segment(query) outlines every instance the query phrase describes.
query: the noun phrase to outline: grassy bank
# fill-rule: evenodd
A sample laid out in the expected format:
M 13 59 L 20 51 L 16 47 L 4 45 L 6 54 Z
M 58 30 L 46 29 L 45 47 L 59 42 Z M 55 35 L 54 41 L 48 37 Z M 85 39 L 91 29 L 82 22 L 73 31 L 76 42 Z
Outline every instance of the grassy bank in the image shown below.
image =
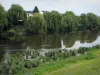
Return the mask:
M 28 70 L 28 73 L 31 75 L 99 75 L 100 71 L 100 58 L 99 60 L 100 54 L 100 50 L 98 49 L 92 49 L 94 50 L 90 50 L 88 53 L 88 54 L 77 56 L 70 57 L 65 60 L 58 60 L 51 62 L 50 62 L 43 64 L 39 65 L 39 67 L 32 69 Z
M 68 51 L 64 49 L 63 50 L 59 50 L 51 52 L 47 52 L 43 57 L 43 55 L 39 55 L 38 51 L 33 49 L 31 51 L 32 54 L 29 54 L 32 57 L 32 59 L 28 59 L 27 56 L 25 58 L 26 53 L 19 53 L 13 54 L 9 54 L 5 60 L 6 60 L 6 62 L 4 61 L 0 63 L 0 71 L 1 75 L 12 75 L 10 74 L 17 75 L 67 75 L 65 74 L 70 75 L 91 75 L 89 74 L 94 75 L 99 75 L 100 66 L 99 62 L 100 64 L 100 46 L 98 45 L 96 46 L 95 46 L 91 48 L 80 48 L 77 50 L 72 50 Z M 30 53 L 30 49 L 28 49 L 27 54 L 28 55 L 28 53 Z

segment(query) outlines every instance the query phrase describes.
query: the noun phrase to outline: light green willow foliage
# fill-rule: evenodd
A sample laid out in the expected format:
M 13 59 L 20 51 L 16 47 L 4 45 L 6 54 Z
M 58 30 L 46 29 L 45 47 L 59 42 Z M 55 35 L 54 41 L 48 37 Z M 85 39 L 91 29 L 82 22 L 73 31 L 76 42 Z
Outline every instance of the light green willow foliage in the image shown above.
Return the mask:
M 59 29 L 61 25 L 61 14 L 56 11 L 47 12 L 47 11 L 43 13 L 44 19 L 45 19 L 48 31 L 59 32 Z
M 25 27 L 28 32 L 39 33 L 44 33 L 46 31 L 46 27 L 45 22 L 42 15 L 38 13 L 34 13 L 33 16 L 30 16 L 27 21 L 25 25 Z

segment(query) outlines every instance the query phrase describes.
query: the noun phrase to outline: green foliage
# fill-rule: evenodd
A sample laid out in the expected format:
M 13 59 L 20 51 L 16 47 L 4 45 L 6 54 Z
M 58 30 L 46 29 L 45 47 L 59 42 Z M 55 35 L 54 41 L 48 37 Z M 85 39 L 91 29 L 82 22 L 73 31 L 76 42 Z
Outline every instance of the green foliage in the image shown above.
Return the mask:
M 95 46 L 92 48 L 81 48 L 79 49 L 80 51 L 83 50 L 88 52 L 85 54 L 83 53 L 82 55 L 78 56 L 75 55 L 82 53 L 80 52 L 81 53 L 76 53 L 79 51 L 75 50 L 71 50 L 69 51 L 65 49 L 62 50 L 52 51 L 45 53 L 45 55 L 38 55 L 38 53 L 36 53 L 38 57 L 30 59 L 26 59 L 24 55 L 26 53 L 22 53 L 10 54 L 7 56 L 4 62 L 0 63 L 0 73 L 1 71 L 4 75 L 9 74 L 15 74 L 13 75 L 18 74 L 26 74 L 27 71 L 33 68 L 34 68 L 35 71 L 31 71 L 35 73 L 32 73 L 34 74 L 36 73 L 37 75 L 36 69 L 39 70 L 41 70 L 38 68 L 42 65 L 48 64 L 46 65 L 50 67 L 50 68 L 48 68 L 49 71 L 53 69 L 58 69 L 60 68 L 58 67 L 62 67 L 66 66 L 63 64 L 67 63 L 74 64 L 78 61 L 85 60 L 89 60 L 94 59 L 99 56 L 100 58 L 99 52 L 100 54 L 99 48 L 100 50 L 100 46 L 98 45 L 96 46 Z M 29 53 L 27 55 L 29 54 L 31 57 L 30 50 Z M 31 51 L 34 52 L 38 52 L 36 51 Z M 53 65 L 54 63 L 55 65 L 55 66 Z M 45 68 L 47 67 L 43 67 Z M 50 69 L 51 67 L 52 69 Z M 46 70 L 48 69 L 44 69 Z M 43 64 L 44 63 L 46 64 Z
M 7 28 L 8 21 L 6 17 L 6 12 L 3 6 L 0 4 L 0 32 L 1 32 L 5 29 L 3 28 Z
M 18 32 L 18 34 L 21 34 L 25 32 L 26 29 L 26 32 L 39 33 L 56 33 L 72 31 L 81 30 L 91 30 L 89 31 L 99 30 L 100 28 L 100 17 L 92 13 L 90 13 L 84 14 L 84 13 L 79 16 L 75 15 L 74 12 L 70 11 L 65 12 L 67 13 L 61 14 L 59 12 L 55 11 L 47 12 L 49 11 L 44 11 L 42 16 L 39 12 L 39 10 L 37 6 L 36 5 L 33 11 L 33 16 L 27 18 L 27 14 L 26 11 L 24 11 L 23 7 L 17 4 L 12 4 L 8 11 L 7 10 L 7 14 L 3 7 L 4 6 L 0 5 L 0 33 L 5 30 L 12 28 L 18 28 L 16 29 L 20 30 L 18 29 L 23 30 Z M 22 26 L 21 28 L 19 27 Z M 26 26 L 23 26 L 24 25 Z
M 39 13 L 39 10 L 37 6 L 36 5 L 33 11 L 33 15 L 35 13 Z
M 77 17 L 75 15 L 72 11 L 67 11 L 66 13 L 62 15 L 62 28 L 64 29 L 66 29 L 61 31 L 64 31 L 75 30 L 76 29 L 78 25 L 77 21 Z M 63 28 L 63 27 L 64 27 L 65 28 Z
M 89 52 L 86 56 L 86 59 L 90 59 L 88 60 L 93 59 L 96 58 L 94 57 L 96 56 L 90 53 Z
M 87 15 L 88 21 L 88 25 L 87 23 L 88 29 L 93 30 L 97 30 L 100 26 L 99 24 L 97 15 L 96 15 L 92 13 L 88 13 Z
M 55 60 L 60 60 L 65 59 L 71 56 L 76 56 L 77 52 L 76 50 L 71 50 L 69 51 L 65 49 L 63 50 L 61 50 L 53 51 L 45 53 L 45 56 L 49 58 L 50 61 Z
M 95 75 L 93 74 L 98 75 L 99 73 L 98 71 L 97 73 L 97 68 L 99 72 L 100 68 L 98 65 L 100 65 L 99 62 L 100 64 L 100 59 L 99 58 L 100 56 L 100 51 L 98 50 L 93 50 L 92 53 L 93 51 L 93 56 L 96 51 L 96 55 L 94 56 L 99 55 L 99 56 L 96 57 L 91 59 L 86 59 L 86 55 L 83 55 L 70 57 L 64 60 L 56 60 L 52 62 L 49 62 L 44 64 L 38 65 L 40 66 L 34 69 L 31 69 L 30 72 L 31 72 L 30 75 L 34 75 L 32 74 L 37 75 L 43 75 L 47 74 L 52 75 L 67 75 L 65 74 L 71 75 L 75 75 L 73 74 L 78 75 L 88 75 L 86 74 L 92 75 L 90 74 Z M 91 54 L 91 52 L 88 53 Z M 75 70 L 79 69 L 78 70 L 78 71 Z
M 39 52 L 37 50 L 33 50 L 32 53 L 32 57 L 30 58 L 34 59 L 38 57 L 39 56 Z
M 15 74 L 19 72 L 24 72 L 25 71 L 24 64 L 24 58 L 22 58 L 22 54 L 21 56 L 18 52 L 18 54 L 14 55 L 16 54 L 9 55 L 6 59 L 6 62 L 2 62 L 0 68 L 2 69 L 0 69 L 3 74 L 4 72 L 4 75 L 9 74 L 10 75 L 11 74 Z
M 12 36 L 15 35 L 15 30 L 13 29 L 9 29 L 7 32 L 7 34 Z
M 98 17 L 97 19 L 98 21 L 99 26 L 100 25 L 100 17 Z M 99 27 L 99 28 L 100 28 L 100 27 Z
M 15 4 L 12 4 L 10 9 L 8 10 L 7 15 L 9 26 L 12 27 L 18 25 L 20 20 L 24 22 L 24 20 L 25 22 L 27 18 L 26 13 L 23 8 L 19 5 Z
M 29 68 L 28 69 L 32 68 L 32 63 L 30 61 L 26 61 L 25 64 L 25 68 Z
M 81 14 L 80 17 L 80 28 L 84 30 L 85 29 L 87 28 L 88 20 L 87 15 L 85 14 Z
M 26 23 L 25 24 L 26 31 L 36 33 L 45 33 L 46 29 L 45 21 L 44 20 L 42 16 L 43 15 L 41 15 L 37 13 L 33 14 L 33 16 L 29 17 Z
M 87 51 L 91 49 L 89 48 L 81 47 L 78 49 L 78 53 L 83 54 L 87 52 Z
M 47 11 L 43 13 L 44 18 L 46 22 L 48 32 L 59 32 L 59 29 L 61 25 L 61 14 L 56 11 L 47 12 Z

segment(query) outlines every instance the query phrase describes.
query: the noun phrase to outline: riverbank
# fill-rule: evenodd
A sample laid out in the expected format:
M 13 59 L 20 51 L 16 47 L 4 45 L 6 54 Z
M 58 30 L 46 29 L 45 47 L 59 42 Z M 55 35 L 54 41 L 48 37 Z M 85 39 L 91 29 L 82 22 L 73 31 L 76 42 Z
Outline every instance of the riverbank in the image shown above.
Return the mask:
M 26 50 L 26 52 L 11 54 L 7 54 L 9 55 L 5 56 L 5 60 L 0 63 L 0 73 L 3 75 L 7 74 L 22 75 L 27 75 L 25 74 L 30 75 L 66 75 L 67 72 L 69 75 L 73 75 L 75 71 L 75 73 L 77 74 L 75 75 L 80 75 L 84 74 L 87 75 L 87 73 L 95 73 L 95 71 L 99 70 L 100 70 L 100 63 L 99 65 L 100 61 L 100 46 L 98 45 L 97 45 L 90 48 L 85 48 L 85 47 L 77 49 L 78 50 L 71 50 L 69 51 L 65 49 L 55 51 L 51 51 L 44 54 L 46 55 L 40 55 L 38 51 L 40 50 L 38 50 L 30 49 L 30 48 Z M 96 75 L 100 74 L 98 72 L 100 71 L 98 71 Z M 76 71 L 74 70 L 78 70 Z
M 65 74 L 70 75 L 99 75 L 100 73 L 100 58 L 99 60 L 100 56 L 100 49 L 92 49 L 92 50 L 87 53 L 89 54 L 85 54 L 83 55 L 70 57 L 65 60 L 58 60 L 51 62 L 50 62 L 43 64 L 39 65 L 39 67 L 32 69 L 29 70 L 30 75 L 67 75 Z

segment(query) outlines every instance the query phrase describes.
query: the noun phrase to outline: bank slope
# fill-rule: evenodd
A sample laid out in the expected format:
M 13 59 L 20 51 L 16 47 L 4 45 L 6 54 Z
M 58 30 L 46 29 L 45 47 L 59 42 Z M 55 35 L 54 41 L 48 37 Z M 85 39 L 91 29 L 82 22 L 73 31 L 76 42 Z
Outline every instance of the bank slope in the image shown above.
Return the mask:
M 44 64 L 42 64 L 38 67 L 34 69 L 29 70 L 29 74 L 32 75 L 100 75 L 100 50 L 96 49 L 94 50 L 89 51 L 88 55 L 84 55 L 71 57 L 66 59 L 67 60 L 58 60 L 53 62 L 49 62 Z

